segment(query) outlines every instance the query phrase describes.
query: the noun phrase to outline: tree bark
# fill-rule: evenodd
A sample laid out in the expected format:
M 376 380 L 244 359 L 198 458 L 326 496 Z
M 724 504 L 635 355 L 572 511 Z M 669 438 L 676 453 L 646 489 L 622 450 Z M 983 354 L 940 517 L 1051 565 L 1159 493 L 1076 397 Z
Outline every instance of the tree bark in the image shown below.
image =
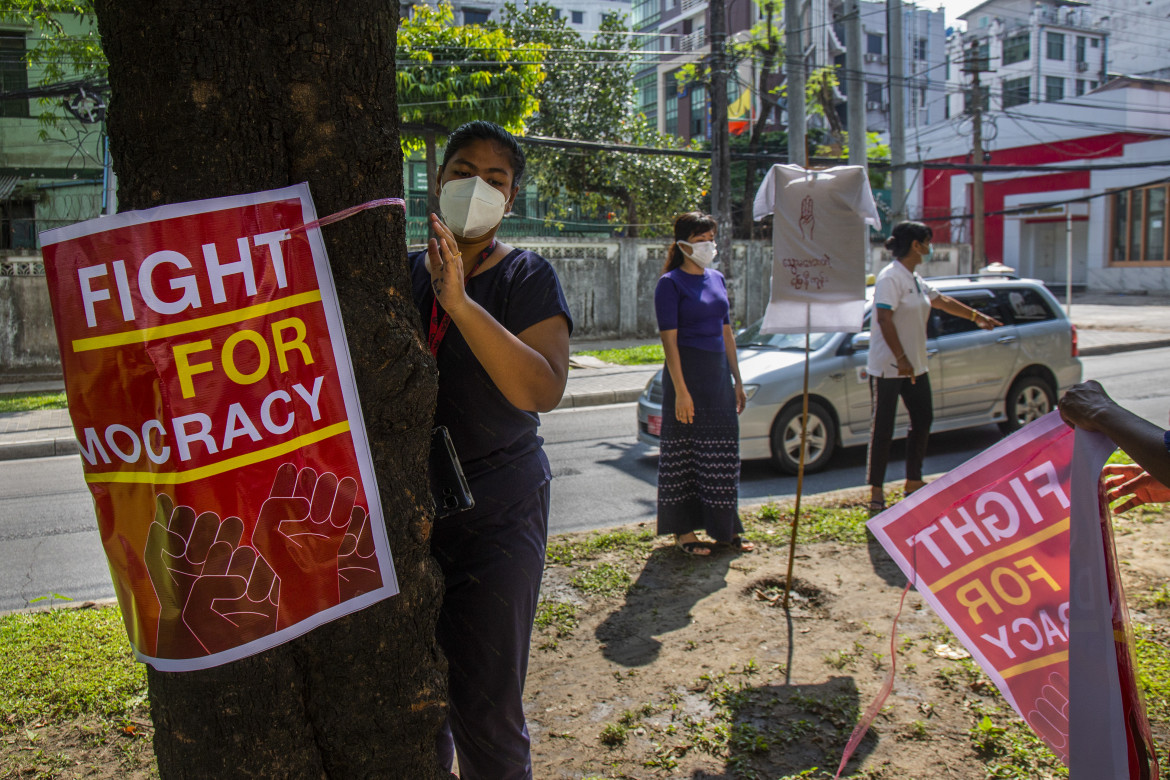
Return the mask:
M 442 581 L 429 554 L 430 512 L 425 462 L 436 386 L 435 368 L 420 338 L 405 257 L 405 220 L 399 209 L 379 209 L 323 229 L 342 310 L 401 593 L 263 654 L 199 673 L 147 673 L 159 769 L 164 778 L 254 777 L 315 778 L 389 777 L 416 780 L 438 776 L 432 741 L 446 709 L 445 664 L 433 637 Z M 131 209 L 264 190 L 309 181 L 320 216 L 372 198 L 402 195 L 402 163 L 398 137 L 394 65 L 396 9 L 382 0 L 251 2 L 232 0 L 176 0 L 163 6 L 143 0 L 96 0 L 113 97 L 108 122 L 121 209 Z

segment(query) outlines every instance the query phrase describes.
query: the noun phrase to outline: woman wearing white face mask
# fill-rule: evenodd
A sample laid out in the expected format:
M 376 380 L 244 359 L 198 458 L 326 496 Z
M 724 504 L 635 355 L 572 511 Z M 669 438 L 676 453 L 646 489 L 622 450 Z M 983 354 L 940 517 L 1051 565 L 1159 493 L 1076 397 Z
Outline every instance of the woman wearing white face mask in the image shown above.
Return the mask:
M 567 378 L 571 317 L 555 272 L 542 256 L 498 242 L 494 235 L 517 194 L 525 163 L 523 152 L 511 134 L 493 123 L 478 121 L 461 126 L 449 138 L 439 175 L 440 215 L 431 214 L 432 238 L 426 251 L 410 255 L 413 291 L 440 377 L 434 424 L 447 426 L 475 501 L 474 507 L 436 520 L 430 545 L 444 575 L 445 593 L 435 633 L 449 667 L 449 714 L 436 746 L 440 765 L 449 771 L 456 753 L 462 779 L 529 780 L 533 775 L 522 699 L 531 631 L 544 564 L 551 473 L 537 433 L 538 414 L 559 404 Z
M 738 487 L 740 464 L 738 453 L 738 416 L 746 403 L 729 316 L 729 304 L 723 275 L 709 267 L 715 257 L 715 219 L 694 211 L 675 218 L 674 239 L 655 292 L 655 308 L 666 360 L 663 382 L 662 422 L 658 476 L 658 534 L 675 533 L 677 547 L 687 553 L 700 556 L 710 555 L 711 549 L 698 540 L 695 531 L 701 528 L 716 541 L 746 552 L 755 546 L 741 538 L 743 527 L 738 516 Z
M 878 276 L 875 285 L 870 347 L 867 359 L 872 411 L 870 439 L 867 456 L 868 483 L 871 487 L 870 516 L 885 509 L 884 483 L 898 400 L 902 400 L 911 419 L 907 434 L 905 495 L 909 495 L 923 486 L 922 468 L 933 415 L 931 387 L 927 370 L 926 331 L 931 309 L 935 308 L 975 322 L 978 327 L 989 330 L 1003 323 L 938 292 L 914 271 L 920 263 L 929 260 L 932 253 L 932 229 L 920 222 L 902 222 L 894 227 L 885 245 L 895 258 Z

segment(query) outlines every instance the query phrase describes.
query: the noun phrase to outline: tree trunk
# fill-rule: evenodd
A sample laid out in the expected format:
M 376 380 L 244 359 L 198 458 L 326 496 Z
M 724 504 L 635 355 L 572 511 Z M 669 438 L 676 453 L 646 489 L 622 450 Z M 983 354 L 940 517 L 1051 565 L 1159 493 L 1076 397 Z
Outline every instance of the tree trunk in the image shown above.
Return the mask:
M 446 709 L 445 665 L 433 637 L 441 582 L 429 553 L 430 511 L 417 497 L 428 495 L 425 461 L 436 383 L 435 369 L 420 339 L 405 257 L 404 214 L 381 208 L 323 229 L 341 306 L 402 593 L 260 655 L 206 671 L 148 674 L 158 765 L 163 778 L 257 777 L 310 778 L 392 777 L 413 780 L 438 776 L 432 740 Z M 382 0 L 250 2 L 227 0 L 176 0 L 163 6 L 143 0 L 96 0 L 113 97 L 108 123 L 121 208 L 130 209 L 264 190 L 309 181 L 320 216 L 375 198 L 402 195 L 402 163 L 398 137 L 394 65 L 396 9 Z

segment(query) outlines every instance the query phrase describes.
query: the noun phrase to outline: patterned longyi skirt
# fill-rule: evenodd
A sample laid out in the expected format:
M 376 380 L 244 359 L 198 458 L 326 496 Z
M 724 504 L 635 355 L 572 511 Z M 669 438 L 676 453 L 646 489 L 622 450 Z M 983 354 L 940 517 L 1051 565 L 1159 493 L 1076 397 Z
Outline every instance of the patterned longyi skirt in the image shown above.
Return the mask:
M 658 503 L 657 530 L 659 534 L 682 534 L 701 529 L 718 542 L 729 542 L 744 531 L 738 515 L 738 488 L 740 472 L 738 418 L 735 406 L 735 394 L 726 354 L 679 346 L 683 378 L 695 404 L 694 423 L 679 423 L 674 414 L 676 393 L 669 371 L 663 371 L 662 425 L 658 469 Z

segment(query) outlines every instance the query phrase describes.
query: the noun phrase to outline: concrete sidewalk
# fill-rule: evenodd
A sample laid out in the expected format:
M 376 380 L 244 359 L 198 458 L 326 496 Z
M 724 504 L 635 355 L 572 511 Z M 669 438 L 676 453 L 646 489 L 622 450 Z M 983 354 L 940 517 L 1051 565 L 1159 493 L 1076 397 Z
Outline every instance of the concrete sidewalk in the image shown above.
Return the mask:
M 1073 297 L 1072 320 L 1076 326 L 1081 356 L 1087 356 L 1170 346 L 1170 299 L 1151 296 L 1115 294 L 1087 294 Z M 613 366 L 589 357 L 575 355 L 560 409 L 629 402 L 636 400 L 659 366 Z M 43 457 L 77 453 L 78 447 L 67 410 L 44 410 L 0 414 L 0 460 Z M 0 385 L 0 394 L 60 391 L 64 387 L 60 380 Z M 573 342 L 572 352 L 656 343 L 652 341 Z

